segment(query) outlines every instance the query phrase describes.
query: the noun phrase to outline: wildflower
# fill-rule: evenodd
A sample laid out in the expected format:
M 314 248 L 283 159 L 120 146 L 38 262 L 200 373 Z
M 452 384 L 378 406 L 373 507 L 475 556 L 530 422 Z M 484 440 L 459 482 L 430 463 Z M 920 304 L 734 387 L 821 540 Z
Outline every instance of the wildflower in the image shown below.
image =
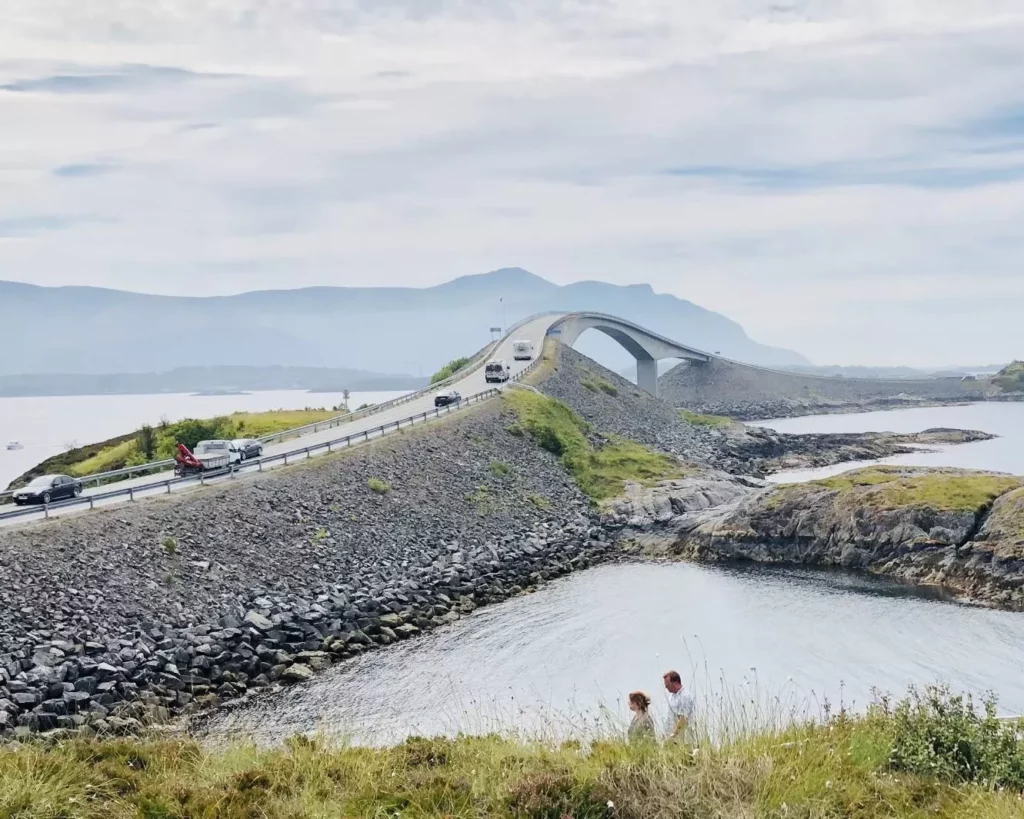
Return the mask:
M 608 809 L 612 809 L 616 806 L 614 806 L 614 802 L 612 800 L 608 800 L 607 805 Z

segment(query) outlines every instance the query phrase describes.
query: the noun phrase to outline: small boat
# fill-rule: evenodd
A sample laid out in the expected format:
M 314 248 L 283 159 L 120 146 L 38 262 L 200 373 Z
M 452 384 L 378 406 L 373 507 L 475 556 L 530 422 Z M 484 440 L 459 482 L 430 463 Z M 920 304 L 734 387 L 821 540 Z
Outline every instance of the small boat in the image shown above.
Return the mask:
M 20 442 L 11 440 L 6 445 L 6 450 L 20 450 L 24 448 Z

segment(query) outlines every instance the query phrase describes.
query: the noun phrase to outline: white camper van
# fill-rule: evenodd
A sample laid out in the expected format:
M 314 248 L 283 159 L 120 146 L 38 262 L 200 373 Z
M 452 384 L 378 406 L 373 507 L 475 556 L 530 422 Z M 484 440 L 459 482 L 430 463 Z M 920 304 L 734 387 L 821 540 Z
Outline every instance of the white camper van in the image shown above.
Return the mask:
M 515 340 L 513 343 L 513 356 L 514 360 L 531 360 L 533 357 L 533 346 L 531 341 L 527 340 Z

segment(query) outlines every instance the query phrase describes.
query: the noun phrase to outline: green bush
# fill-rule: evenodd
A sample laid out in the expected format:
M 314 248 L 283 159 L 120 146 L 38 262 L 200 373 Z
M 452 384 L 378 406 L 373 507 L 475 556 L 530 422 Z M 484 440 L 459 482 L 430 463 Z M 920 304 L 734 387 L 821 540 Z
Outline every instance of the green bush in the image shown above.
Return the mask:
M 498 460 L 492 460 L 489 465 L 489 469 L 493 475 L 500 477 L 509 475 L 511 471 L 510 465 L 505 462 Z
M 382 480 L 375 478 L 370 478 L 368 482 L 369 487 L 375 494 L 384 495 L 388 493 L 392 490 L 392 486 L 388 483 Z
M 1024 741 L 1020 734 L 1021 723 L 1000 721 L 996 716 L 996 701 L 991 696 L 983 699 L 979 710 L 970 696 L 953 695 L 946 686 L 932 686 L 922 690 L 914 689 L 891 710 L 885 701 L 875 708 L 887 722 L 891 733 L 890 769 L 925 776 L 934 776 L 951 783 L 978 783 L 988 788 L 1003 788 L 1024 791 Z
M 470 363 L 471 359 L 468 357 L 461 357 L 451 361 L 445 365 L 430 378 L 430 383 L 434 384 L 444 380 L 450 377 Z

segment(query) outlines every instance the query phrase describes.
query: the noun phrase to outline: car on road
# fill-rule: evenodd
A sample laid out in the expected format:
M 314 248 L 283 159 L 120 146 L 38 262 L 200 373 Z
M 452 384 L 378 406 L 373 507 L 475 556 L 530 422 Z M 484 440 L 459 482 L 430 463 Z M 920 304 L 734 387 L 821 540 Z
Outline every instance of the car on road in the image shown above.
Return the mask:
M 485 367 L 485 381 L 488 383 L 503 383 L 509 381 L 511 374 L 511 370 L 506 361 L 499 359 L 488 361 Z
M 452 390 L 435 396 L 434 403 L 435 407 L 441 407 L 461 403 L 462 397 L 458 391 Z
M 527 360 L 532 360 L 533 356 L 533 346 L 531 340 L 514 340 L 512 347 L 514 360 L 519 361 Z
M 14 491 L 12 495 L 15 505 L 36 504 L 49 504 L 55 501 L 76 498 L 82 494 L 82 482 L 66 475 L 45 475 L 34 479 L 24 487 Z
M 235 439 L 232 442 L 239 454 L 241 460 L 245 460 L 253 458 L 260 458 L 263 454 L 263 443 L 257 439 Z

